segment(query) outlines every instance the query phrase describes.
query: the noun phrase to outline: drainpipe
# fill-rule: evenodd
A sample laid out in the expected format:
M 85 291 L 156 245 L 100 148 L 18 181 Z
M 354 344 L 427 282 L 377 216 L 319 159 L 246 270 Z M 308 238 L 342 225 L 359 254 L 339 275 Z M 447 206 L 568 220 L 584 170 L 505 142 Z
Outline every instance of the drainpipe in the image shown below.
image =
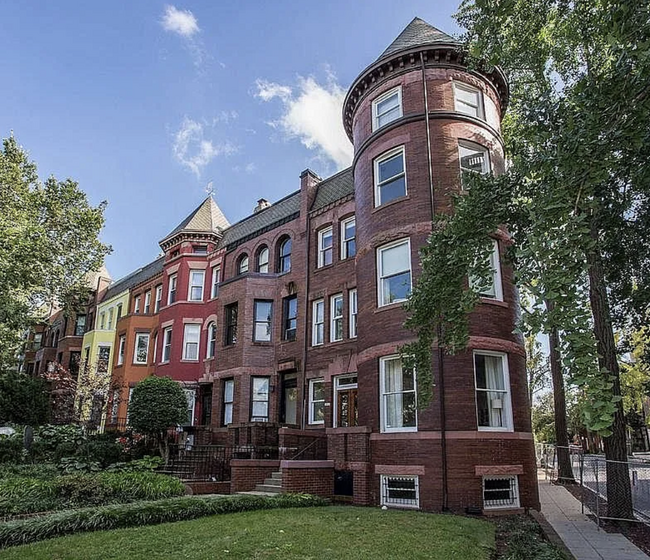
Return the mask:
M 308 339 L 309 329 L 309 307 L 310 253 L 311 232 L 310 223 L 311 223 L 309 209 L 307 206 L 306 224 L 306 257 L 305 280 L 304 312 L 305 316 L 303 334 L 303 348 L 302 363 L 303 375 L 302 400 L 301 429 L 305 429 L 306 424 L 307 404 L 307 397 L 308 385 L 306 380 L 307 360 L 309 343 Z M 300 196 L 307 196 L 306 190 Z
M 440 345 L 437 350 L 438 382 L 441 440 L 442 487 L 442 507 L 443 511 L 448 511 L 448 476 L 447 457 L 446 434 L 446 413 L 444 393 L 444 354 Z M 435 203 L 433 177 L 431 146 L 431 139 L 427 85 L 426 80 L 425 63 L 423 53 L 420 51 L 420 59 L 422 72 L 423 94 L 425 113 L 425 121 L 427 145 L 428 172 L 429 182 L 429 189 L 432 218 L 435 216 Z M 439 324 L 437 331 L 438 346 L 442 335 L 442 328 Z

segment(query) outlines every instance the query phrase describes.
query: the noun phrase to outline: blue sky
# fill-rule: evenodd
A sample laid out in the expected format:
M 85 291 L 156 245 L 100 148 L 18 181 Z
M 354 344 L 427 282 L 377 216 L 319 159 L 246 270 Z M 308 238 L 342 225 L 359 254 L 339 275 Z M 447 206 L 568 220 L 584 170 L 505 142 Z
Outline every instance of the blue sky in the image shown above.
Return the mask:
M 12 131 L 38 165 L 41 177 L 75 178 L 94 204 L 109 200 L 102 239 L 115 249 L 107 259 L 107 268 L 116 279 L 152 260 L 159 252 L 158 242 L 204 199 L 207 182 L 212 182 L 218 204 L 232 223 L 249 214 L 261 196 L 273 202 L 299 188 L 299 173 L 308 166 L 325 178 L 348 164 L 352 148 L 344 137 L 340 116 L 341 100 L 353 79 L 386 48 L 415 15 L 451 34 L 460 31 L 451 17 L 458 7 L 457 1 L 359 0 L 316 2 L 301 1 L 173 2 L 24 1 L 3 3 L 0 30 L 0 74 L 3 83 L 0 107 L 0 133 L 4 138 Z

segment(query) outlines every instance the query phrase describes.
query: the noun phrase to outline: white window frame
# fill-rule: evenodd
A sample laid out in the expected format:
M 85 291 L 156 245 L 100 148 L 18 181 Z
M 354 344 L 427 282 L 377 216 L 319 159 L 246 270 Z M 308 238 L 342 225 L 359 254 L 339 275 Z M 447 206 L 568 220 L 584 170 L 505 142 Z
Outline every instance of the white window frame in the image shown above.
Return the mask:
M 477 427 L 478 431 L 497 432 L 514 432 L 510 382 L 509 379 L 508 354 L 504 353 L 478 349 L 473 351 L 473 363 L 475 387 L 475 400 Z M 476 355 L 481 355 L 500 358 L 502 367 L 504 386 L 504 390 L 495 390 L 479 389 L 477 385 L 476 364 Z M 502 408 L 503 420 L 503 426 L 480 426 L 478 415 L 478 392 L 499 392 L 503 394 L 502 398 L 500 399 Z
M 112 307 L 108 310 L 107 323 L 107 330 L 112 330 L 113 324 L 114 310 Z
M 324 384 L 324 378 L 319 378 L 315 379 L 309 379 L 309 425 L 324 425 L 325 403 L 326 402 Z M 322 385 L 323 389 L 323 399 L 314 399 L 314 389 L 317 384 Z M 323 420 L 316 420 L 315 407 L 316 404 L 322 404 L 323 410 Z
M 251 422 L 268 422 L 270 418 L 270 387 L 271 381 L 270 377 L 266 376 L 252 376 L 251 381 L 251 407 L 250 411 L 251 417 Z M 265 379 L 267 382 L 267 386 L 266 399 L 264 400 L 255 398 L 257 394 L 255 391 L 255 379 Z M 254 402 L 266 402 L 266 416 L 254 416 Z
M 150 334 L 146 333 L 136 332 L 135 335 L 135 343 L 133 359 L 133 363 L 141 365 L 148 363 L 149 345 L 150 339 Z M 136 358 L 138 358 L 138 353 L 139 339 L 144 337 L 146 340 L 146 356 L 144 361 L 140 361 Z
M 217 322 L 213 321 L 208 324 L 206 337 L 206 359 L 214 358 L 216 353 L 216 344 L 217 328 L 216 323 Z
M 257 255 L 256 270 L 258 273 L 269 274 L 269 267 L 270 251 L 268 246 L 265 246 L 258 250 Z M 263 262 L 261 259 L 262 255 L 265 255 L 265 259 Z
M 341 238 L 340 256 L 341 260 L 343 260 L 354 257 L 356 254 L 356 218 L 353 216 L 341 221 L 341 227 L 340 240 Z M 351 223 L 353 223 L 355 228 L 355 233 L 354 237 L 348 238 L 345 237 L 346 233 L 346 226 Z M 355 255 L 349 255 L 348 250 L 347 243 L 354 240 L 355 244 Z
M 126 335 L 123 335 L 119 337 L 118 353 L 117 358 L 116 365 L 122 365 L 124 362 L 125 349 L 126 341 Z
M 199 302 L 203 301 L 205 278 L 205 271 L 197 269 L 190 269 L 189 272 L 188 301 L 192 301 Z M 198 297 L 194 297 L 193 292 L 196 289 L 200 289 L 200 294 Z M 195 282 L 195 275 L 200 276 L 200 284 Z
M 100 314 L 99 321 L 99 330 L 104 330 L 105 328 L 105 322 L 106 316 L 105 312 L 102 311 Z
M 334 401 L 332 406 L 333 410 L 333 421 L 332 423 L 333 427 L 340 427 L 339 424 L 340 420 L 338 415 L 339 403 L 339 393 L 353 389 L 358 389 L 358 379 L 357 373 L 348 373 L 334 377 Z M 352 377 L 357 378 L 357 382 L 353 383 L 342 383 L 340 380 Z
M 273 300 L 255 299 L 253 309 L 253 342 L 272 342 L 273 309 Z M 258 304 L 270 304 L 270 313 L 268 317 L 264 318 L 258 318 L 257 316 Z M 261 338 L 258 338 L 257 333 L 257 329 L 258 325 L 266 325 L 268 334 Z
M 477 88 L 461 82 L 453 82 L 454 92 L 454 103 L 455 111 L 481 120 L 485 120 L 485 112 L 483 96 L 483 92 Z M 467 93 L 477 94 L 477 105 L 475 106 L 467 103 L 467 102 L 460 100 L 457 94 L 457 90 L 462 90 Z M 460 104 L 462 105 L 476 108 L 476 115 L 470 113 L 470 112 L 459 109 Z
M 419 479 L 418 475 L 380 475 L 381 501 L 381 505 L 399 508 L 414 509 L 419 509 L 420 505 L 419 498 Z M 405 503 L 401 500 L 391 500 L 388 494 L 389 479 L 404 480 L 414 480 L 415 484 L 415 500 L 410 503 Z
M 341 293 L 330 296 L 330 326 L 329 333 L 330 337 L 329 342 L 335 342 L 343 340 L 343 320 L 344 316 L 343 309 L 343 294 Z M 336 316 L 336 305 L 337 301 L 340 301 L 340 314 Z M 340 325 L 340 337 L 336 337 L 337 324 Z
M 403 116 L 402 93 L 402 89 L 400 85 L 385 92 L 372 101 L 372 128 L 373 132 L 387 125 Z M 384 115 L 377 114 L 377 108 L 379 104 L 397 93 L 397 96 L 399 113 L 396 117 L 381 125 L 379 123 L 379 118 Z
M 167 305 L 170 305 L 176 301 L 177 301 L 177 284 L 178 278 L 177 274 L 169 275 L 168 282 L 168 290 Z
M 491 170 L 491 163 L 489 149 L 482 145 L 471 141 L 460 139 L 458 143 L 459 166 L 462 174 L 465 173 L 476 173 L 476 171 L 469 169 L 462 168 L 462 154 L 461 149 L 470 150 L 475 152 L 479 152 L 483 154 L 483 165 L 480 174 L 488 174 Z
M 183 391 L 185 395 L 187 402 L 187 409 L 189 417 L 189 422 L 182 425 L 189 426 L 193 426 L 196 407 L 196 390 L 184 388 Z
M 211 288 L 211 299 L 217 297 L 220 277 L 220 266 L 218 265 L 212 267 L 211 272 L 212 273 L 211 280 L 212 281 Z
M 325 324 L 324 299 L 320 299 L 312 301 L 312 346 L 319 346 L 324 344 Z M 320 315 L 319 312 L 319 307 L 320 309 Z
M 484 475 L 482 479 L 482 487 L 483 509 L 486 510 L 491 510 L 512 509 L 520 507 L 520 498 L 518 480 L 518 475 Z M 508 480 L 512 483 L 514 480 L 514 484 L 509 484 L 509 489 L 511 493 L 510 504 L 490 504 L 485 498 L 485 484 L 487 480 Z M 511 495 L 514 491 L 514 496 Z
M 238 275 L 244 274 L 249 272 L 250 264 L 250 260 L 248 254 L 245 253 L 238 257 L 237 264 L 237 271 Z
M 139 314 L 140 312 L 141 296 L 139 295 L 137 296 L 136 297 L 134 303 L 134 314 Z
M 159 334 L 156 332 L 153 337 L 154 345 L 152 358 L 151 363 L 154 364 L 156 363 L 157 353 L 157 349 Z
M 160 311 L 162 299 L 162 285 L 158 285 L 155 289 L 155 294 L 154 313 L 158 313 Z
M 195 362 L 199 360 L 200 351 L 201 325 L 197 323 L 184 323 L 183 349 L 182 360 Z M 189 357 L 188 346 L 196 344 L 196 350 L 195 357 Z
M 172 343 L 172 327 L 168 327 L 163 329 L 163 346 L 162 350 L 161 363 L 168 363 L 171 357 Z
M 333 256 L 333 226 L 328 226 L 318 231 L 318 268 L 331 265 L 334 261 Z M 324 247 L 324 240 L 327 233 L 331 239 L 329 247 Z M 325 255 L 329 252 L 330 258 L 330 262 L 326 262 Z
M 405 147 L 402 145 L 388 151 L 375 158 L 373 164 L 374 178 L 373 176 L 374 188 L 374 206 L 378 207 L 382 205 L 404 197 L 408 195 L 407 167 L 406 166 Z M 379 179 L 379 167 L 381 163 L 396 156 L 396 155 L 401 154 L 403 167 L 403 173 L 394 176 L 380 184 Z M 386 184 L 402 175 L 404 176 L 404 194 L 388 201 L 381 201 L 381 187 Z
M 385 392 L 386 382 L 386 371 L 385 364 L 390 361 L 397 360 L 401 362 L 401 358 L 399 354 L 394 355 L 384 356 L 379 358 L 380 372 L 380 396 L 381 404 L 380 408 L 381 424 L 381 433 L 404 432 L 418 432 L 418 426 L 417 393 L 417 375 L 415 371 L 413 372 L 414 378 L 414 390 Z M 386 426 L 387 412 L 387 396 L 395 394 L 403 394 L 406 393 L 413 393 L 415 405 L 415 426 L 410 426 L 390 427 Z M 403 366 L 401 366 L 402 373 L 403 375 Z
M 470 276 L 469 281 L 471 287 L 479 292 L 481 298 L 503 301 L 503 289 L 499 245 L 497 239 L 492 239 L 492 251 L 490 254 L 490 264 L 492 268 L 492 287 L 494 294 L 487 291 L 480 292 L 480 287 L 476 279 Z
M 234 378 L 224 380 L 223 387 L 223 425 L 226 426 L 233 423 L 234 399 L 235 395 L 234 394 L 235 385 L 234 384 Z M 229 392 L 228 387 L 230 387 L 230 395 Z M 227 398 L 230 397 L 230 400 Z
M 145 314 L 149 314 L 151 310 L 151 290 L 148 290 L 145 294 L 144 308 L 143 310 Z
M 356 338 L 357 336 L 358 323 L 357 319 L 358 309 L 358 296 L 357 289 L 356 288 L 349 290 L 349 333 L 348 331 L 349 338 Z
M 402 302 L 407 300 L 407 298 L 401 298 L 386 302 L 384 297 L 390 294 L 384 294 L 384 289 L 383 280 L 389 276 L 383 277 L 382 254 L 384 251 L 392 249 L 401 245 L 405 245 L 407 248 L 409 260 L 409 282 L 410 280 L 409 294 L 412 290 L 413 283 L 412 272 L 412 266 L 410 238 L 404 238 L 379 247 L 377 248 L 376 253 L 377 283 L 378 307 L 382 307 Z

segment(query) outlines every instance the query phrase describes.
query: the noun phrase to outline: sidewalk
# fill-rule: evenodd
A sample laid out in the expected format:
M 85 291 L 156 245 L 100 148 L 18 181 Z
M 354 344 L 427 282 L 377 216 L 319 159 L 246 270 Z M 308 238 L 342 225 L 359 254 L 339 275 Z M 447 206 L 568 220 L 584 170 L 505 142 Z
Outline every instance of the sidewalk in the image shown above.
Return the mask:
M 542 513 L 555 530 L 577 560 L 650 560 L 650 558 L 621 534 L 608 533 L 603 530 L 599 531 L 596 524 L 581 513 L 581 503 L 563 487 L 550 484 L 550 481 L 544 480 L 544 472 L 538 470 L 539 490 Z

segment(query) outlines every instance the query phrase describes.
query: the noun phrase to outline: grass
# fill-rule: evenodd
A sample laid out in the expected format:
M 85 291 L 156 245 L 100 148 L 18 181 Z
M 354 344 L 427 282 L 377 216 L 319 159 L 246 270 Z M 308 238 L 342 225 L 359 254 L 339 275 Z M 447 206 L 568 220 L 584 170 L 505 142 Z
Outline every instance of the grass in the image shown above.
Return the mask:
M 194 520 L 160 525 L 74 535 L 8 549 L 0 552 L 0 560 L 96 560 L 184 558 L 201 559 L 227 558 L 248 559 L 372 559 L 490 560 L 495 544 L 495 527 L 489 522 L 448 515 L 437 515 L 406 511 L 383 511 L 378 509 L 335 506 L 321 508 L 266 510 L 213 516 Z

